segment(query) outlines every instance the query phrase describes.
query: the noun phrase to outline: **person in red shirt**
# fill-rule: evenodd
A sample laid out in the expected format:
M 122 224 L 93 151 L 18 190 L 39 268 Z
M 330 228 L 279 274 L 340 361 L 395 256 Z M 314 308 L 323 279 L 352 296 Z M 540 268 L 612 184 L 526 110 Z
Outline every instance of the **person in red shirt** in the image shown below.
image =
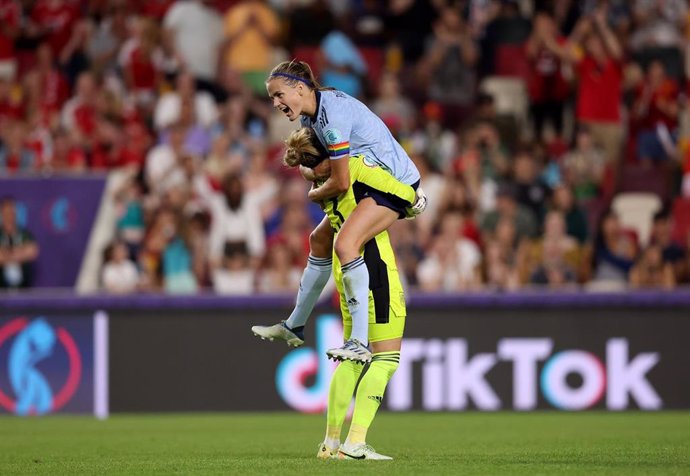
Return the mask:
M 76 145 L 90 149 L 94 141 L 99 114 L 98 113 L 97 104 L 99 96 L 99 87 L 94 77 L 91 73 L 85 72 L 78 77 L 75 89 L 75 95 L 64 104 L 61 114 L 61 123 L 71 135 Z
M 151 110 L 155 101 L 158 87 L 162 81 L 163 61 L 162 52 L 160 46 L 160 32 L 156 24 L 151 19 L 139 19 L 133 30 L 133 36 L 124 44 L 120 53 L 119 61 L 124 73 L 125 80 L 128 88 L 132 93 L 137 104 Z
M 16 120 L 21 119 L 24 115 L 25 109 L 22 95 L 17 85 L 10 81 L 1 77 L 0 78 L 0 127 L 9 120 Z
M 569 57 L 575 60 L 578 85 L 576 107 L 576 119 L 579 124 L 587 125 L 594 139 L 604 150 L 608 160 L 616 163 L 620 157 L 623 134 L 623 128 L 621 114 L 621 105 L 623 81 L 622 58 L 623 52 L 618 40 L 606 23 L 606 8 L 598 8 L 592 16 L 581 19 L 576 27 L 572 39 L 576 49 L 569 50 L 574 54 Z
M 36 50 L 37 63 L 24 77 L 24 88 L 27 94 L 27 104 L 30 111 L 39 113 L 43 124 L 50 127 L 56 127 L 59 121 L 59 113 L 69 94 L 69 87 L 65 75 L 55 67 L 52 51 L 48 43 L 42 43 Z
M 535 15 L 533 31 L 526 44 L 526 53 L 531 65 L 528 83 L 528 90 L 531 102 L 531 112 L 534 123 L 535 135 L 538 139 L 543 139 L 543 130 L 546 120 L 550 122 L 556 133 L 560 138 L 563 130 L 563 106 L 570 93 L 569 86 L 563 75 L 561 58 L 558 54 L 558 49 L 554 50 L 551 46 L 565 47 L 567 40 L 559 34 L 555 21 L 547 12 L 540 12 Z
M 14 44 L 15 40 L 19 33 L 20 15 L 20 9 L 19 2 L 14 0 L 0 0 L 0 80 L 14 80 L 17 72 L 17 62 L 15 54 Z
M 679 90 L 677 82 L 667 76 L 663 63 L 656 59 L 649 64 L 646 76 L 634 90 L 635 97 L 631 113 L 631 130 L 637 139 L 637 158 L 644 161 L 653 160 L 664 160 L 675 153 L 675 145 L 672 138 L 676 131 L 679 108 L 678 98 Z
M 51 48 L 55 57 L 58 58 L 70 39 L 73 26 L 79 17 L 79 13 L 76 7 L 64 0 L 38 0 L 31 11 L 31 23 L 29 31 L 32 36 L 42 38 L 47 41 Z

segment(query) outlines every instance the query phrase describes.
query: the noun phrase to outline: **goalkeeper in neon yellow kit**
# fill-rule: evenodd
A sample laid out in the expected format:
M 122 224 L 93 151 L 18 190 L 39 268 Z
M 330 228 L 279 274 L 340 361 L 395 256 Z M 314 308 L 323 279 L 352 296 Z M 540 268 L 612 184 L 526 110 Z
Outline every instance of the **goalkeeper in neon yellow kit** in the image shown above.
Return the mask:
M 386 460 L 391 458 L 378 453 L 366 443 L 366 435 L 381 402 L 388 382 L 398 367 L 406 314 L 405 299 L 388 233 L 384 231 L 365 244 L 362 255 L 368 269 L 370 281 L 369 304 L 369 339 L 373 356 L 367 369 L 359 362 L 345 360 L 339 364 L 332 378 L 329 393 L 326 436 L 316 457 L 325 458 Z M 388 173 L 362 156 L 349 157 L 351 186 L 348 191 L 324 203 L 323 207 L 335 234 L 362 197 L 374 197 L 378 203 L 398 211 L 402 217 L 410 214 L 406 210 L 415 200 L 415 189 L 399 182 Z M 303 176 L 310 181 L 324 181 L 330 173 L 330 163 L 311 128 L 302 128 L 292 133 L 288 139 L 285 161 L 288 166 L 299 166 Z M 333 271 L 339 293 L 345 340 L 349 338 L 353 326 L 343 290 L 342 269 L 333 252 Z M 353 418 L 346 441 L 340 445 L 341 429 L 356 386 L 357 388 Z M 260 337 L 273 327 L 254 326 L 252 330 Z

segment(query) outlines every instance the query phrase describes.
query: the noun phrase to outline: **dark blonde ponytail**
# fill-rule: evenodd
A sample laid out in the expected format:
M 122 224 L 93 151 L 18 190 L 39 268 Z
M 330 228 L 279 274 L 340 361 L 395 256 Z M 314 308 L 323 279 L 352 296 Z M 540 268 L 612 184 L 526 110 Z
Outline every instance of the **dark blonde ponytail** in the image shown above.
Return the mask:
M 292 132 L 285 142 L 286 148 L 283 159 L 284 164 L 290 167 L 296 167 L 300 165 L 311 168 L 315 167 L 328 156 L 326 151 L 321 144 L 316 136 L 315 132 L 310 127 L 303 127 Z
M 282 78 L 285 82 L 294 87 L 299 81 L 314 90 L 333 90 L 334 88 L 323 87 L 318 82 L 309 64 L 303 61 L 292 60 L 282 62 L 273 68 L 266 81 L 267 83 L 274 78 Z

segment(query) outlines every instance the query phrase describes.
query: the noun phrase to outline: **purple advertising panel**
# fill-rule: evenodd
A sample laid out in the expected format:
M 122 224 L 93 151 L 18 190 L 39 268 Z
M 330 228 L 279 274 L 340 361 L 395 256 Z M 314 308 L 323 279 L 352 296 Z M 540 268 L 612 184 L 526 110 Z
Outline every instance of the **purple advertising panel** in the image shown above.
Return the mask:
M 28 229 L 34 236 L 40 248 L 40 254 L 34 270 L 35 275 L 33 286 L 40 287 L 71 287 L 75 285 L 83 256 L 85 252 L 92 226 L 95 220 L 106 181 L 104 176 L 93 177 L 44 179 L 40 178 L 24 178 L 0 179 L 0 195 L 13 197 L 17 202 L 17 216 L 20 225 Z
M 104 313 L 98 313 L 94 316 L 67 316 L 21 315 L 0 317 L 0 413 L 8 413 L 20 416 L 33 416 L 57 413 L 93 413 L 100 417 L 107 417 L 107 318 Z

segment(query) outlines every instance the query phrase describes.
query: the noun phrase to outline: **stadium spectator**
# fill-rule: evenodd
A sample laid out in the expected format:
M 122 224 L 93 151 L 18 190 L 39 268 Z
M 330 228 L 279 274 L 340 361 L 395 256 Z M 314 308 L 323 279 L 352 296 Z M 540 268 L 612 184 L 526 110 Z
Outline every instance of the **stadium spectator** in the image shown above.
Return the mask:
M 494 73 L 499 65 L 495 64 L 499 58 L 499 51 L 502 46 L 509 45 L 523 45 L 528 38 L 532 29 L 531 22 L 521 14 L 520 2 L 516 0 L 499 0 L 494 8 L 495 12 L 489 14 L 491 18 L 486 25 L 481 41 L 481 62 L 479 66 L 479 71 L 486 75 Z M 515 50 L 509 50 L 512 54 Z
M 523 150 L 517 152 L 513 158 L 513 178 L 516 188 L 516 197 L 519 204 L 523 205 L 531 210 L 539 226 L 542 224 L 547 203 L 551 193 L 550 189 L 542 179 L 537 161 L 532 150 Z
M 510 171 L 510 157 L 509 152 L 500 139 L 498 131 L 490 121 L 481 120 L 469 127 L 462 136 L 460 153 L 453 161 L 453 168 L 456 174 L 460 174 L 463 178 L 467 187 L 471 200 L 476 203 L 481 211 L 492 210 L 495 206 L 495 194 L 498 183 L 506 179 Z
M 536 220 L 532 211 L 517 201 L 517 190 L 513 184 L 505 183 L 499 186 L 496 198 L 496 206 L 495 210 L 485 213 L 481 216 L 480 227 L 483 237 L 495 232 L 499 221 L 505 219 L 510 221 L 515 228 L 516 238 L 518 242 L 524 238 L 533 238 L 537 235 L 538 228 Z
M 519 269 L 526 244 L 526 240 L 520 240 L 517 235 L 515 226 L 512 220 L 508 218 L 502 218 L 497 223 L 494 231 L 485 236 L 484 267 L 485 282 L 488 289 L 513 291 L 518 289 L 521 285 Z
M 332 31 L 321 41 L 320 50 L 322 58 L 321 73 L 322 83 L 326 86 L 340 90 L 352 96 L 362 98 L 364 91 L 363 79 L 367 73 L 367 66 L 362 56 L 357 48 L 347 35 L 340 31 Z
M 15 48 L 15 42 L 20 32 L 21 12 L 19 2 L 12 0 L 0 0 L 0 81 L 14 81 L 17 75 L 18 67 L 18 63 Z
M 475 66 L 479 56 L 479 51 L 471 35 L 470 29 L 461 15 L 459 9 L 452 6 L 448 6 L 441 9 L 438 19 L 434 25 L 434 32 L 427 51 L 420 64 L 420 74 L 426 84 L 429 98 L 440 103 L 443 108 L 443 119 L 445 124 L 456 124 L 467 114 L 474 102 L 476 82 Z
M 631 234 L 624 230 L 617 215 L 612 211 L 607 211 L 603 215 L 598 226 L 593 251 L 593 285 L 611 286 L 615 289 L 620 289 L 628 280 L 628 274 L 634 263 L 637 256 L 637 243 Z
M 551 209 L 560 211 L 564 216 L 566 224 L 566 234 L 573 237 L 582 245 L 588 241 L 589 235 L 589 229 L 586 215 L 576 202 L 571 188 L 566 185 L 562 184 L 553 189 L 551 204 Z
M 635 289 L 646 288 L 652 288 L 673 289 L 676 285 L 676 281 L 673 266 L 671 263 L 664 261 L 661 247 L 657 245 L 651 245 L 642 251 L 629 273 L 629 282 L 631 287 Z
M 258 276 L 257 291 L 267 293 L 274 292 L 295 292 L 299 287 L 302 269 L 295 264 L 296 260 L 292 251 L 282 239 L 271 240 L 267 251 L 266 258 Z
M 322 39 L 330 32 L 335 29 L 335 19 L 328 4 L 327 0 L 316 0 L 309 2 L 291 2 L 288 17 L 289 29 L 288 27 L 286 46 L 293 51 L 300 51 L 297 49 L 307 47 L 311 51 L 315 51 Z
M 481 254 L 477 245 L 472 241 L 462 236 L 463 222 L 462 214 L 458 212 L 449 212 L 443 216 L 438 235 L 434 237 L 430 246 L 430 251 L 426 258 L 420 262 L 417 271 L 417 279 L 422 290 L 429 291 L 458 292 L 479 289 L 481 282 Z
M 72 97 L 64 103 L 61 112 L 61 125 L 71 134 L 73 142 L 78 146 L 82 147 L 87 153 L 91 152 L 95 144 L 94 137 L 99 119 L 98 101 L 102 97 L 99 91 L 100 87 L 92 73 L 84 72 L 79 75 L 74 89 L 74 93 Z
M 0 77 L 0 126 L 12 120 L 21 119 L 25 113 L 25 107 L 22 98 L 20 85 L 3 77 Z
M 196 121 L 203 127 L 210 128 L 218 119 L 218 110 L 215 102 L 212 96 L 207 92 L 197 90 L 194 78 L 189 72 L 182 72 L 177 77 L 175 81 L 175 90 L 164 94 L 157 101 L 154 112 L 154 126 L 161 131 L 180 121 L 183 101 L 191 102 L 194 106 Z
M 213 274 L 213 288 L 216 293 L 224 295 L 249 295 L 255 290 L 255 271 L 250 265 L 250 257 L 248 251 L 246 242 L 231 242 L 229 241 L 225 244 L 220 266 L 214 269 Z
M 102 4 L 100 9 L 95 7 L 91 12 L 87 27 L 86 38 L 84 42 L 84 51 L 88 61 L 89 68 L 97 74 L 109 75 L 113 77 L 117 74 L 117 60 L 118 52 L 127 38 L 129 17 L 125 5 L 119 4 L 114 5 L 108 4 Z M 155 2 L 148 1 L 144 4 L 150 4 Z
M 395 137 L 401 138 L 410 134 L 415 120 L 415 111 L 413 103 L 401 93 L 401 86 L 398 78 L 394 73 L 387 72 L 382 75 L 378 87 L 378 94 L 372 105 L 372 111 L 383 120 Z
M 53 129 L 57 127 L 60 121 L 59 115 L 62 108 L 69 96 L 69 84 L 64 74 L 56 67 L 52 51 L 47 43 L 41 43 L 36 50 L 36 65 L 25 74 L 23 84 L 26 97 L 25 103 L 29 112 L 40 114 L 41 122 Z
M 153 109 L 157 92 L 162 84 L 164 69 L 164 57 L 160 42 L 160 34 L 159 27 L 150 19 L 141 18 L 136 20 L 130 28 L 131 36 L 123 45 L 120 51 L 118 59 L 118 65 L 122 69 L 126 87 L 133 101 L 149 115 Z
M 619 42 L 606 23 L 606 6 L 601 6 L 591 16 L 583 17 L 576 26 L 571 39 L 573 45 L 564 49 L 561 57 L 567 61 L 574 62 L 578 81 L 576 109 L 575 115 L 578 123 L 587 125 L 596 143 L 602 146 L 609 162 L 617 162 L 620 157 L 623 135 L 621 107 L 623 80 L 622 48 Z
M 182 222 L 180 213 L 170 209 L 165 209 L 158 215 L 153 232 L 159 235 L 163 244 L 163 248 L 160 257 L 163 289 L 168 293 L 175 294 L 188 294 L 195 293 L 198 289 L 198 284 L 194 271 L 191 252 L 181 229 Z
M 279 31 L 279 21 L 277 16 L 269 6 L 262 0 L 241 0 L 227 11 L 224 18 L 224 40 L 221 48 L 219 72 L 229 67 L 241 73 L 244 81 L 255 94 L 265 95 L 265 86 L 264 82 L 271 65 L 274 44 L 278 37 Z
M 540 238 L 529 243 L 525 247 L 523 260 L 521 264 L 521 281 L 536 284 L 547 285 L 552 288 L 557 288 L 576 281 L 576 274 L 580 268 L 582 255 L 580 247 L 575 239 L 566 233 L 566 225 L 564 215 L 559 211 L 553 210 L 547 213 L 544 222 L 544 231 Z
M 5 197 L 0 200 L 0 288 L 28 288 L 33 286 L 34 266 L 39 254 L 39 247 L 31 232 L 19 224 L 17 218 L 17 203 L 12 197 Z
M 530 101 L 530 110 L 534 125 L 535 138 L 542 141 L 544 137 L 544 127 L 548 120 L 559 139 L 563 132 L 563 122 L 564 106 L 570 92 L 568 84 L 564 75 L 564 66 L 558 53 L 558 49 L 564 47 L 567 41 L 565 37 L 561 36 L 553 18 L 545 12 L 539 12 L 534 16 L 532 33 L 526 44 L 526 53 L 531 65 L 528 86 Z M 558 45 L 554 52 L 553 44 Z
M 685 0 L 665 0 L 661 2 L 653 0 L 634 0 L 633 5 L 633 12 L 636 25 L 630 40 L 630 46 L 635 50 L 653 47 L 676 47 L 680 45 L 682 28 L 686 26 L 687 21 L 688 7 Z
M 222 188 L 222 194 L 215 194 L 210 202 L 211 219 L 210 240 L 210 259 L 213 267 L 218 268 L 223 264 L 225 244 L 228 242 L 235 243 L 244 243 L 253 269 L 258 265 L 266 249 L 265 236 L 258 203 L 254 196 L 245 193 L 242 177 L 235 173 L 224 178 Z
M 52 155 L 49 156 L 48 165 L 51 170 L 57 173 L 63 172 L 80 173 L 87 171 L 87 158 L 84 150 L 73 143 L 70 135 L 63 127 L 58 127 L 52 136 Z
M 117 241 L 107 247 L 105 253 L 106 257 L 102 272 L 101 279 L 104 290 L 109 293 L 122 295 L 126 294 L 130 294 L 136 291 L 139 281 L 138 271 L 135 264 L 128 257 L 129 254 L 127 244 Z
M 565 182 L 572 190 L 576 200 L 580 202 L 593 199 L 600 195 L 602 183 L 607 165 L 604 153 L 594 142 L 592 135 L 586 126 L 580 126 L 576 133 L 574 148 L 567 152 L 561 161 L 562 167 L 562 175 Z
M 174 2 L 165 15 L 163 23 L 165 37 L 163 42 L 169 42 L 180 57 L 187 71 L 207 88 L 212 88 L 217 76 L 218 57 L 220 45 L 222 41 L 222 22 L 217 12 L 210 6 L 211 0 L 179 0 Z
M 686 252 L 683 248 L 682 244 L 677 243 L 672 239 L 673 219 L 667 208 L 656 212 L 653 218 L 652 227 L 650 235 L 650 244 L 658 246 L 661 249 L 663 264 L 669 264 L 673 267 L 675 282 L 681 282 L 688 272 L 687 263 L 685 263 L 685 258 Z
M 27 27 L 29 35 L 34 38 L 46 41 L 50 46 L 55 58 L 60 58 L 66 45 L 70 39 L 74 25 L 78 22 L 79 16 L 79 11 L 74 3 L 66 0 L 37 0 L 32 7 Z
M 117 220 L 116 225 L 116 236 L 127 248 L 129 257 L 133 257 L 137 256 L 145 234 L 144 208 L 143 203 L 141 185 L 135 176 L 127 176 L 120 188 L 115 191 L 114 198 L 116 209 Z
M 631 129 L 636 132 L 637 154 L 638 160 L 647 161 L 658 161 L 667 159 L 675 156 L 676 150 L 673 138 L 677 132 L 679 106 L 677 98 L 679 91 L 676 82 L 667 76 L 663 63 L 657 59 L 649 64 L 645 78 L 635 90 L 635 97 L 631 112 Z
M 8 124 L 0 134 L 2 141 L 0 144 L 0 175 L 5 175 L 20 172 L 24 173 L 34 170 L 36 163 L 35 153 L 27 147 L 25 142 L 27 137 L 26 128 L 26 124 L 20 121 L 16 121 Z
M 184 180 L 183 171 L 181 167 L 183 156 L 189 153 L 185 146 L 185 129 L 183 125 L 178 123 L 171 127 L 166 142 L 159 144 L 151 149 L 148 153 L 145 162 L 144 176 L 152 196 L 161 195 L 170 187 Z

